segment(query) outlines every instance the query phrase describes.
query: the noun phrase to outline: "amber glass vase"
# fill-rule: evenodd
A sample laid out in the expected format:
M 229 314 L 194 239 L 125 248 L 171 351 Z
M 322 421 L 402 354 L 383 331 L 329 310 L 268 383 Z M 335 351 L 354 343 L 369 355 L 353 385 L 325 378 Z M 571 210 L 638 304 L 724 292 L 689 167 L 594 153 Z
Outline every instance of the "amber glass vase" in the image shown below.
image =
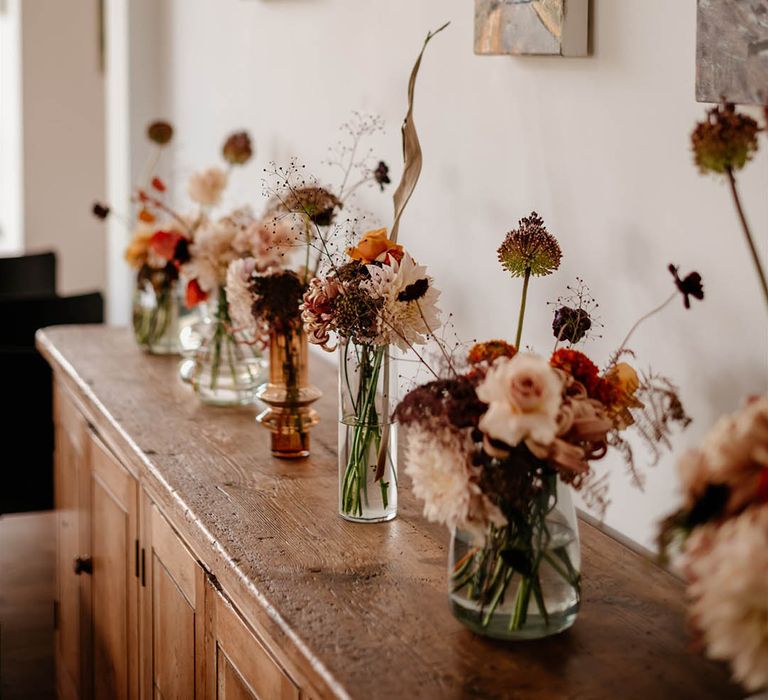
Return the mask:
M 267 407 L 256 419 L 271 431 L 271 448 L 273 456 L 284 458 L 298 458 L 310 456 L 310 442 L 309 429 L 319 422 L 319 414 L 310 406 L 322 395 L 320 390 L 308 382 L 308 342 L 302 325 L 299 321 L 272 328 L 270 332 L 269 363 L 269 382 L 258 389 L 256 395 Z

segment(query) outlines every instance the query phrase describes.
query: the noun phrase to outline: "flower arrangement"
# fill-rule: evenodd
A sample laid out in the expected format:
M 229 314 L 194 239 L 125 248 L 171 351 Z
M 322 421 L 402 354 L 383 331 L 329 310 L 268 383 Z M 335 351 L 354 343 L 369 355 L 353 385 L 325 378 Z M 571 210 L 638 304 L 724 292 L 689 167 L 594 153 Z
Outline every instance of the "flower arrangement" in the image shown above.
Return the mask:
M 309 454 L 309 430 L 317 421 L 317 414 L 308 407 L 321 393 L 307 382 L 307 340 L 302 320 L 302 300 L 310 285 L 310 281 L 330 247 L 330 239 L 337 216 L 356 190 L 366 183 L 377 184 L 383 189 L 388 168 L 382 160 L 375 166 L 355 158 L 362 139 L 381 128 L 379 119 L 355 115 L 353 121 L 344 127 L 352 137 L 352 146 L 342 149 L 344 178 L 338 188 L 322 186 L 304 174 L 304 168 L 293 162 L 286 166 L 274 166 L 268 173 L 274 184 L 269 184 L 270 199 L 254 230 L 260 234 L 260 245 L 253 247 L 259 254 L 232 261 L 228 266 L 226 290 L 231 318 L 238 327 L 246 329 L 270 347 L 270 381 L 259 389 L 258 397 L 269 406 L 257 419 L 272 431 L 272 453 L 280 457 L 303 457 Z M 349 174 L 356 169 L 361 177 L 348 187 Z
M 508 234 L 498 251 L 500 263 L 510 274 L 524 278 L 523 293 L 515 345 L 499 340 L 476 344 L 470 349 L 463 372 L 451 367 L 451 375 L 412 389 L 399 404 L 394 415 L 407 430 L 406 468 L 428 519 L 445 524 L 455 531 L 451 557 L 450 586 L 455 615 L 476 632 L 503 638 L 531 638 L 555 633 L 573 624 L 580 602 L 580 572 L 577 529 L 568 487 L 581 491 L 587 501 L 598 507 L 606 506 L 604 481 L 596 477 L 592 464 L 616 446 L 635 472 L 632 451 L 623 433 L 632 427 L 656 451 L 668 442 L 672 427 L 689 423 L 672 383 L 656 374 L 641 375 L 622 358 L 631 352 L 625 347 L 637 323 L 602 372 L 586 354 L 575 348 L 595 322 L 588 309 L 591 298 L 582 285 L 577 290 L 575 306 L 559 302 L 554 314 L 555 350 L 549 358 L 519 350 L 526 307 L 525 300 L 529 278 L 550 273 L 559 267 L 562 255 L 559 245 L 535 211 Z M 692 296 L 704 297 L 699 275 L 693 273 L 681 281 L 674 267 L 676 284 Z
M 404 248 L 387 237 L 386 228 L 365 233 L 356 246 L 347 249 L 348 262 L 332 269 L 325 277 L 313 279 L 304 298 L 302 315 L 310 341 L 330 351 L 336 348 L 336 340 L 341 342 L 340 373 L 340 418 L 345 430 L 351 433 L 341 446 L 344 464 L 340 488 L 340 511 L 346 518 L 369 520 L 389 519 L 396 506 L 390 491 L 394 474 L 389 451 L 382 452 L 389 436 L 389 383 L 387 362 L 390 345 L 407 351 L 425 343 L 440 324 L 437 300 L 440 294 L 424 267 L 416 263 Z M 375 499 L 368 489 L 370 479 L 378 485 L 379 497 Z
M 672 551 L 682 553 L 681 569 L 688 585 L 689 617 L 699 645 L 709 657 L 729 663 L 735 680 L 751 691 L 768 690 L 768 492 L 768 396 L 752 396 L 739 411 L 719 419 L 697 448 L 686 451 L 677 462 L 682 494 L 682 505 L 660 523 L 659 547 L 661 557 L 665 562 Z M 750 162 L 759 149 L 758 135 L 768 130 L 750 116 L 737 112 L 733 104 L 725 102 L 710 109 L 705 120 L 697 124 L 691 136 L 695 164 L 701 172 L 726 176 L 761 289 L 768 304 L 768 283 L 738 191 L 736 174 Z
M 685 452 L 677 463 L 683 498 L 682 507 L 665 519 L 660 530 L 660 550 L 664 556 L 674 545 L 683 551 L 682 570 L 688 582 L 691 621 L 701 644 L 711 658 L 730 662 L 735 679 L 751 692 L 768 688 L 768 511 L 768 396 L 752 397 L 737 413 L 720 418 L 699 447 Z
M 422 358 L 416 348 L 426 343 L 440 324 L 437 300 L 440 294 L 424 266 L 418 264 L 397 240 L 401 217 L 418 180 L 422 156 L 413 118 L 413 104 L 416 80 L 426 46 L 446 25 L 428 34 L 411 73 L 408 92 L 408 108 L 403 128 L 404 173 L 394 196 L 395 215 L 391 229 L 383 228 L 368 231 L 338 260 L 325 248 L 325 271 L 311 280 L 302 305 L 302 317 L 310 341 L 331 352 L 340 346 L 339 395 L 339 512 L 343 518 L 356 522 L 382 522 L 394 518 L 397 512 L 396 467 L 393 457 L 395 432 L 392 422 L 390 358 L 391 346 Z M 388 171 L 381 162 L 375 172 L 376 180 L 382 189 L 389 180 Z

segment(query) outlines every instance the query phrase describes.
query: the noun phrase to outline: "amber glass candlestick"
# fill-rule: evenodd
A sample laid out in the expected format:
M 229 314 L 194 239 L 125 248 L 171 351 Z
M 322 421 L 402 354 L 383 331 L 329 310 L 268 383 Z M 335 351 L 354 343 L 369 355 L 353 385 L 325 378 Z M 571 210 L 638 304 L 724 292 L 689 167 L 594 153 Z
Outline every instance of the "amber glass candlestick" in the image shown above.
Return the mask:
M 310 456 L 310 442 L 309 429 L 319 422 L 318 414 L 311 406 L 322 394 L 320 390 L 308 382 L 308 350 L 307 337 L 300 322 L 280 328 L 272 328 L 270 335 L 270 355 L 269 382 L 257 389 L 257 398 L 269 406 L 257 418 L 258 422 L 271 430 L 272 453 L 276 458 L 298 458 Z

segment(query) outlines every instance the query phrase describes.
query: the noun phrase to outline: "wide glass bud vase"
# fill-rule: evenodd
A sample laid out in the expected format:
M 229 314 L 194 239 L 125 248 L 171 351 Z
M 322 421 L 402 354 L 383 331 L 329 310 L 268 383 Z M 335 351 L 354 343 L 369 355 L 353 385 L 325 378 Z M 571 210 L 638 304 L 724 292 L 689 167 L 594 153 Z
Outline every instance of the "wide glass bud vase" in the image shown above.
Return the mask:
M 397 440 L 396 426 L 390 418 L 394 408 L 394 398 L 391 391 L 392 379 L 390 372 L 389 347 L 344 341 L 340 346 L 339 366 L 339 514 L 349 521 L 364 523 L 384 522 L 393 519 L 397 513 Z
M 269 363 L 269 382 L 261 386 L 256 393 L 258 399 L 267 405 L 266 409 L 257 416 L 257 421 L 271 431 L 271 449 L 273 456 L 288 459 L 308 457 L 310 453 L 310 429 L 319 422 L 319 415 L 310 405 L 321 397 L 322 392 L 308 382 L 308 345 L 307 338 L 300 320 L 279 329 L 273 327 L 270 332 Z
M 536 639 L 556 634 L 570 627 L 575 621 L 580 607 L 580 547 L 576 514 L 569 487 L 556 480 L 548 486 L 551 490 L 546 515 L 509 523 L 503 527 L 489 526 L 483 542 L 482 534 L 456 529 L 450 546 L 448 580 L 451 604 L 455 617 L 476 633 L 493 638 L 513 640 Z
M 151 354 L 166 355 L 180 354 L 181 350 L 180 337 L 181 330 L 184 324 L 193 322 L 195 315 L 186 309 L 182 300 L 182 289 L 177 277 L 171 277 L 163 270 L 151 271 L 148 275 L 140 273 L 137 278 L 137 282 L 133 297 L 132 322 L 135 339 L 140 348 Z
M 249 405 L 255 403 L 256 389 L 264 382 L 266 364 L 258 347 L 249 337 L 233 328 L 229 315 L 225 291 L 222 287 L 213 301 L 210 315 L 196 327 L 200 334 L 199 347 L 194 351 L 192 360 L 183 361 L 180 371 L 182 378 L 191 383 L 201 401 L 207 404 L 221 406 Z

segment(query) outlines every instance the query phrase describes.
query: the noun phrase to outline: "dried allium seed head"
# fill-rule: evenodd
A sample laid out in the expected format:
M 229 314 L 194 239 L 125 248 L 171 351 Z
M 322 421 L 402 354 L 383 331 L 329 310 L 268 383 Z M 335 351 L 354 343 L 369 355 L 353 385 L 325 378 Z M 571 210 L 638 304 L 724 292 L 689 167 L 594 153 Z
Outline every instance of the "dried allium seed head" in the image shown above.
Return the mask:
M 708 111 L 706 120 L 697 124 L 691 136 L 691 141 L 695 164 L 702 173 L 714 172 L 720 174 L 741 169 L 749 162 L 758 148 L 757 134 L 760 130 L 756 121 L 747 115 L 736 112 L 733 103 L 723 103 Z
M 246 131 L 232 133 L 226 140 L 222 148 L 222 154 L 225 161 L 233 165 L 243 165 L 250 160 L 253 155 L 253 148 L 251 139 L 249 135 Z
M 543 220 L 533 211 L 530 216 L 522 219 L 519 223 L 518 228 L 509 232 L 498 250 L 498 258 L 504 268 L 514 276 L 524 276 L 527 272 L 535 276 L 544 276 L 550 274 L 559 268 L 562 256 L 560 247 L 556 239 L 546 230 Z

